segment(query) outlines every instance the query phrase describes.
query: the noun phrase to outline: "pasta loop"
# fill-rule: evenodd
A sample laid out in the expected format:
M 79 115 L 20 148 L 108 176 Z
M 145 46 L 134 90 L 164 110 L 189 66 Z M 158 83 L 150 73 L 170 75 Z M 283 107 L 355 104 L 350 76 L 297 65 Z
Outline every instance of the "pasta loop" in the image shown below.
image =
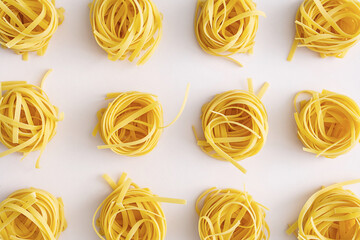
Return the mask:
M 325 90 L 320 93 L 313 91 L 302 91 L 297 94 L 294 99 L 294 104 L 296 112 L 294 115 L 298 130 L 298 136 L 304 146 L 304 151 L 316 154 L 318 156 L 323 156 L 329 158 L 335 158 L 350 151 L 360 140 L 360 109 L 356 102 L 346 96 Z M 312 97 L 308 100 L 304 100 L 300 102 L 300 109 L 297 108 L 298 97 L 303 94 L 309 95 Z
M 253 89 L 252 80 L 248 79 L 249 91 L 235 90 L 229 91 L 216 95 L 210 102 L 205 104 L 202 108 L 202 113 L 201 117 L 202 123 L 202 129 L 206 140 L 200 140 L 193 126 L 193 129 L 197 143 L 204 152 L 210 156 L 217 159 L 229 161 L 245 174 L 246 170 L 237 162 L 258 153 L 266 142 L 268 131 L 268 121 L 265 107 L 260 99 L 261 99 L 269 85 L 267 82 L 256 96 Z
M 60 24 L 64 21 L 64 9 L 62 8 L 56 9 L 54 0 L 2 0 L 0 3 L 0 45 L 6 48 L 10 48 L 17 54 L 22 54 L 24 60 L 28 60 L 28 52 L 36 52 L 40 56 L 44 55 L 48 46 L 50 40 Z
M 13 193 L 6 199 L 0 203 L 0 239 L 7 240 L 29 239 L 48 240 L 53 240 L 58 239 L 61 233 L 66 229 L 67 225 L 64 214 L 64 206 L 61 198 L 56 199 L 54 196 L 47 192 L 39 189 L 31 188 L 19 190 Z
M 41 87 L 35 86 L 24 81 L 17 81 L 1 82 L 0 87 L 0 142 L 4 144 L 8 149 L 0 154 L 0 158 L 15 152 L 20 152 L 24 154 L 24 158 L 31 152 L 40 150 L 40 155 L 37 160 L 36 164 L 36 168 L 40 168 L 39 161 L 41 156 L 46 146 L 56 133 L 57 126 L 57 122 L 63 120 L 63 113 L 59 114 L 58 108 L 52 105 L 48 97 L 42 88 L 44 82 L 47 76 L 52 70 L 50 70 L 45 75 L 41 83 Z
M 178 114 L 170 124 L 164 127 L 163 124 L 163 110 L 157 96 L 151 94 L 133 91 L 121 93 L 112 93 L 108 94 L 106 99 L 114 99 L 107 107 L 98 111 L 97 115 L 98 119 L 98 123 L 93 132 L 94 137 L 98 131 L 105 145 L 97 147 L 100 149 L 109 149 L 118 154 L 128 156 L 139 156 L 144 155 L 152 151 L 159 141 L 163 129 L 173 124 L 179 118 L 185 107 L 189 91 L 189 85 L 188 85 L 182 106 Z
M 196 9 L 194 25 L 196 37 L 201 48 L 206 52 L 212 55 L 224 57 L 242 66 L 238 61 L 230 57 L 236 53 L 252 53 L 255 42 L 255 38 L 258 27 L 258 16 L 266 16 L 263 12 L 256 10 L 256 4 L 251 0 L 198 0 Z
M 322 189 L 311 196 L 307 201 L 303 207 L 296 222 L 288 228 L 287 232 L 288 234 L 295 233 L 298 228 L 297 235 L 298 240 L 311 239 L 343 240 L 360 238 L 360 199 L 352 191 L 343 189 L 343 186 L 360 182 L 360 179 L 346 182 L 335 184 Z
M 319 53 L 322 58 L 330 56 L 339 58 L 343 58 L 351 47 L 355 45 L 360 39 L 360 2 L 357 0 L 305 0 L 300 6 L 296 16 L 296 30 L 295 39 L 288 57 L 288 61 L 291 61 L 297 47 L 306 47 L 311 50 Z
M 151 56 L 159 44 L 162 34 L 162 16 L 155 5 L 151 0 L 94 0 L 90 6 L 90 19 L 95 39 L 101 48 L 108 53 L 108 58 L 113 61 L 127 59 L 131 62 L 136 58 L 140 56 L 141 51 L 146 51 L 141 57 L 136 65 L 144 64 Z
M 185 200 L 158 197 L 151 192 L 148 188 L 141 188 L 130 180 L 132 179 L 127 178 L 127 174 L 123 173 L 118 182 L 116 184 L 108 175 L 104 175 L 104 178 L 109 184 L 112 187 L 113 191 L 100 205 L 93 216 L 93 227 L 98 236 L 103 240 L 131 240 L 162 240 L 165 238 L 166 230 L 166 221 L 160 202 L 163 202 L 179 204 L 186 204 Z M 100 211 L 99 218 L 95 221 L 98 211 Z M 98 232 L 96 226 L 100 227 Z
M 199 216 L 199 221 L 198 225 L 199 235 L 201 240 L 245 239 L 250 240 L 265 240 L 269 239 L 270 231 L 265 219 L 265 207 L 255 201 L 248 193 L 233 189 L 221 189 L 211 188 L 203 193 L 197 200 L 196 205 L 196 210 Z M 202 201 L 203 203 L 201 208 L 200 206 Z

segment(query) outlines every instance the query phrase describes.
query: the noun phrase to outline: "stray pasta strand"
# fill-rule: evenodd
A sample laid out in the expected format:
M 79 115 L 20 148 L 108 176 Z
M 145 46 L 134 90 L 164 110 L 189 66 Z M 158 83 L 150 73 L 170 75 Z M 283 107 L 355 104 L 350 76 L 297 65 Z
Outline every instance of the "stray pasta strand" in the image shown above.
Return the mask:
M 56 198 L 48 192 L 38 189 L 30 188 L 16 191 L 3 201 L 0 204 L 0 239 L 6 240 L 25 239 L 44 239 L 53 240 L 58 239 L 61 233 L 66 229 L 67 225 L 64 214 L 64 206 L 61 198 Z
M 200 140 L 193 126 L 194 133 L 197 143 L 204 152 L 210 156 L 217 159 L 229 161 L 241 171 L 246 174 L 246 170 L 237 162 L 258 153 L 265 143 L 268 132 L 268 123 L 266 109 L 260 99 L 264 94 L 269 85 L 268 83 L 265 83 L 257 95 L 254 93 L 252 80 L 248 78 L 249 91 L 235 90 L 225 92 L 217 95 L 208 103 L 204 104 L 201 117 L 202 121 L 202 129 L 204 134 L 205 140 Z
M 99 133 L 105 145 L 97 147 L 100 149 L 109 149 L 118 154 L 128 156 L 139 156 L 144 155 L 152 151 L 159 141 L 163 129 L 170 126 L 179 118 L 185 107 L 189 92 L 190 85 L 188 85 L 186 91 L 183 103 L 175 119 L 169 124 L 164 127 L 163 120 L 163 110 L 157 96 L 151 94 L 133 91 L 121 93 L 112 93 L 108 94 L 106 99 L 114 99 L 106 108 L 99 110 L 97 114 L 98 119 L 98 123 L 93 132 L 93 137 Z
M 136 65 L 144 64 L 151 56 L 159 44 L 162 34 L 162 16 L 155 5 L 151 0 L 94 0 L 90 6 L 90 19 L 95 39 L 101 48 L 108 53 L 108 58 L 113 61 L 127 59 L 131 62 L 136 58 L 140 56 L 142 51 L 146 51 L 140 58 Z
M 198 0 L 195 15 L 194 27 L 197 40 L 201 48 L 206 52 L 212 55 L 224 57 L 234 62 L 240 66 L 242 66 L 240 62 L 230 57 L 237 53 L 252 53 L 255 42 L 255 38 L 258 27 L 258 16 L 266 16 L 263 12 L 256 10 L 256 4 L 251 0 Z
M 325 90 L 320 93 L 313 91 L 302 91 L 297 94 L 294 99 L 295 114 L 294 115 L 298 130 L 298 137 L 304 145 L 304 151 L 316 154 L 318 156 L 323 156 L 329 158 L 335 158 L 343 154 L 348 152 L 358 144 L 360 140 L 360 109 L 356 102 L 347 96 Z M 311 99 L 300 101 L 300 108 L 298 108 L 298 98 L 303 94 L 310 96 Z
M 360 179 L 358 179 L 329 186 L 318 191 L 311 196 L 304 205 L 296 222 L 288 228 L 287 233 L 290 234 L 294 233 L 299 240 L 308 239 L 322 239 L 333 240 L 356 239 L 360 239 L 360 199 L 352 191 L 343 189 L 343 186 L 358 183 L 360 183 Z
M 35 0 L 37 1 L 29 0 L 2 0 L 0 3 L 0 44 L 2 47 L 12 49 L 16 54 L 20 54 L 23 56 L 23 60 L 28 60 L 28 52 L 36 52 L 40 56 L 44 55 L 50 40 L 60 24 L 64 21 L 64 9 L 62 8 L 56 9 L 54 0 Z
M 287 60 L 291 62 L 297 47 L 306 47 L 311 50 L 319 53 L 322 58 L 330 56 L 339 58 L 343 58 L 351 47 L 355 45 L 360 39 L 360 2 L 357 0 L 304 0 L 299 9 L 296 15 L 296 30 L 295 39 L 292 46 Z
M 141 188 L 128 178 L 126 173 L 123 173 L 116 184 L 108 175 L 103 175 L 104 178 L 112 188 L 113 192 L 100 204 L 93 217 L 93 228 L 101 240 L 128 240 L 130 239 L 139 240 L 145 239 L 150 240 L 162 240 L 165 238 L 166 230 L 166 221 L 165 216 L 161 207 L 160 202 L 180 204 L 186 204 L 186 200 L 159 197 L 155 195 L 147 188 Z M 99 219 L 95 220 L 100 210 Z
M 23 152 L 24 158 L 31 152 L 40 150 L 40 154 L 36 163 L 36 168 L 40 167 L 39 162 L 42 154 L 46 146 L 56 133 L 57 123 L 63 119 L 63 113 L 59 113 L 58 107 L 52 105 L 48 97 L 42 88 L 45 79 L 52 70 L 49 70 L 45 75 L 40 84 L 41 88 L 28 83 L 24 81 L 12 81 L 0 83 L 0 142 L 9 149 L 0 153 L 0 158 L 15 152 Z
M 247 192 L 243 192 L 235 189 L 223 189 L 211 188 L 203 193 L 196 201 L 196 210 L 199 217 L 198 229 L 200 238 L 202 240 L 244 239 L 253 240 L 265 240 L 269 239 L 270 231 L 265 219 L 265 207 L 254 201 L 252 197 Z

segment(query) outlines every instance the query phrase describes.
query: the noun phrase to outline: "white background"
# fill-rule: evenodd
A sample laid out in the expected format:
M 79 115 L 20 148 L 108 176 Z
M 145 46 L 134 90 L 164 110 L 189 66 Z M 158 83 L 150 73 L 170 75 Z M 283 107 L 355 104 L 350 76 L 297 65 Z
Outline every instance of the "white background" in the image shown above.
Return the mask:
M 97 206 L 111 191 L 100 175 L 107 173 L 116 180 L 125 171 L 140 186 L 147 187 L 160 196 L 187 199 L 188 205 L 162 204 L 167 218 L 168 229 L 166 240 L 199 240 L 197 230 L 197 216 L 194 209 L 195 200 L 201 192 L 213 186 L 243 189 L 244 183 L 249 193 L 259 202 L 270 208 L 266 218 L 271 230 L 271 239 L 282 240 L 295 238 L 285 234 L 286 226 L 294 221 L 306 199 L 321 186 L 356 178 L 360 178 L 360 145 L 349 153 L 336 159 L 319 158 L 302 151 L 302 146 L 296 137 L 292 100 L 297 91 L 308 89 L 320 91 L 324 88 L 348 95 L 360 104 L 359 89 L 360 44 L 350 50 L 345 59 L 328 58 L 324 59 L 307 49 L 298 49 L 292 62 L 287 62 L 286 58 L 294 36 L 294 19 L 300 0 L 258 0 L 258 9 L 266 12 L 267 18 L 261 18 L 253 55 L 236 55 L 237 59 L 245 66 L 241 68 L 227 60 L 206 54 L 198 45 L 193 30 L 193 22 L 196 0 L 153 0 L 164 16 L 163 24 L 164 28 L 161 44 L 147 63 L 139 67 L 127 61 L 111 62 L 94 40 L 89 21 L 88 0 L 57 0 L 57 7 L 65 7 L 65 20 L 53 37 L 45 56 L 41 57 L 31 54 L 26 62 L 9 50 L 0 49 L 0 81 L 25 80 L 37 85 L 48 68 L 55 68 L 45 83 L 45 89 L 54 105 L 58 106 L 65 114 L 65 120 L 58 125 L 58 133 L 48 145 L 42 157 L 40 170 L 34 168 L 38 153 L 33 153 L 20 163 L 21 155 L 16 153 L 0 159 L 0 200 L 17 189 L 31 186 L 44 189 L 63 198 L 69 227 L 61 236 L 61 240 L 84 239 L 98 239 L 91 227 L 92 216 Z M 266 80 L 271 85 L 263 99 L 269 118 L 269 133 L 267 143 L 259 154 L 240 163 L 249 171 L 246 176 L 229 163 L 213 159 L 204 154 L 196 144 L 191 128 L 193 124 L 200 130 L 200 107 L 218 93 L 232 89 L 247 89 L 247 77 L 252 77 L 257 90 Z M 95 147 L 102 144 L 100 137 L 92 137 L 91 133 L 96 123 L 96 111 L 108 105 L 104 98 L 107 92 L 135 90 L 157 94 L 163 106 L 165 123 L 169 123 L 176 115 L 181 105 L 187 83 L 191 83 L 191 90 L 186 108 L 180 119 L 173 126 L 166 128 L 155 150 L 144 157 L 130 158 L 117 155 L 109 150 L 99 150 Z M 360 194 L 360 185 L 349 187 Z

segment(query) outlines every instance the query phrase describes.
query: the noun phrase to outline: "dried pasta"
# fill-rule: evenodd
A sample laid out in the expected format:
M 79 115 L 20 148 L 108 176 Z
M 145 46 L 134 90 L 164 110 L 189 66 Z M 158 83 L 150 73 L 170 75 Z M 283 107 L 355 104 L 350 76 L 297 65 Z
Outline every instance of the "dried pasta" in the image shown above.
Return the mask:
M 0 239 L 5 240 L 35 239 L 38 240 L 53 240 L 58 239 L 61 233 L 66 229 L 67 225 L 64 213 L 64 206 L 61 198 L 56 198 L 51 194 L 43 190 L 33 188 L 17 190 L 0 203 Z
M 50 40 L 60 24 L 64 21 L 64 8 L 55 8 L 55 0 L 2 0 L 0 3 L 0 44 L 2 47 L 12 49 L 16 54 L 20 54 L 23 56 L 23 60 L 28 60 L 28 52 L 37 52 L 38 55 L 43 56 L 48 46 Z
M 23 152 L 24 158 L 31 152 L 40 150 L 40 155 L 37 160 L 36 164 L 36 168 L 40 167 L 39 162 L 42 154 L 46 146 L 56 133 L 57 123 L 63 119 L 63 113 L 59 113 L 58 107 L 52 105 L 47 95 L 43 90 L 43 85 L 47 75 L 53 70 L 49 70 L 45 75 L 41 82 L 40 88 L 24 81 L 9 81 L 0 83 L 0 141 L 9 149 L 0 153 L 0 158 L 15 152 Z
M 93 217 L 93 228 L 100 239 L 105 240 L 162 240 L 165 238 L 166 230 L 166 221 L 160 202 L 180 204 L 186 204 L 185 200 L 166 198 L 156 196 L 147 188 L 141 188 L 128 178 L 124 172 L 116 184 L 108 175 L 104 175 L 104 178 L 112 188 L 113 192 L 100 204 Z M 98 211 L 100 211 L 99 218 L 95 221 Z M 98 232 L 96 225 L 99 229 Z
M 256 4 L 251 0 L 198 0 L 195 15 L 195 20 L 194 25 L 196 37 L 201 48 L 206 52 L 215 56 L 219 56 L 224 57 L 242 66 L 238 61 L 230 57 L 231 56 L 237 53 L 252 53 L 255 42 L 255 38 L 258 27 L 258 16 L 266 16 L 263 12 L 256 10 Z
M 355 45 L 360 39 L 360 2 L 357 0 L 304 0 L 299 9 L 296 15 L 296 30 L 295 39 L 288 57 L 289 62 L 293 57 L 297 47 L 306 47 L 311 50 L 319 53 L 322 58 L 330 56 L 339 58 L 343 58 L 351 47 Z
M 156 95 L 147 93 L 132 91 L 121 93 L 112 93 L 108 94 L 106 99 L 113 99 L 106 109 L 105 107 L 97 112 L 98 122 L 93 132 L 94 137 L 99 132 L 105 145 L 97 147 L 100 149 L 109 149 L 118 154 L 128 156 L 139 156 L 144 155 L 152 151 L 159 141 L 163 129 L 173 124 L 180 116 L 185 107 L 189 90 L 189 85 L 188 85 L 182 106 L 178 114 L 172 122 L 166 126 L 163 126 L 163 112 L 162 107 Z
M 352 191 L 343 189 L 343 186 L 360 182 L 360 179 L 336 184 L 323 188 L 312 195 L 307 201 L 303 207 L 296 222 L 288 228 L 287 233 L 290 234 L 295 233 L 295 234 L 299 240 L 311 239 L 332 240 L 360 239 L 360 199 Z
M 265 240 L 269 239 L 270 231 L 265 219 L 265 207 L 255 201 L 247 192 L 243 192 L 235 189 L 223 189 L 211 188 L 203 193 L 197 200 L 196 205 L 196 210 L 199 216 L 199 221 L 198 225 L 199 235 L 201 240 L 245 239 L 250 240 Z
M 298 137 L 304 145 L 304 151 L 316 154 L 318 156 L 324 156 L 328 158 L 335 158 L 351 150 L 360 140 L 360 109 L 354 100 L 346 96 L 325 90 L 320 93 L 313 91 L 302 91 L 297 94 L 294 99 L 295 114 L 294 115 L 298 130 Z M 311 99 L 300 101 L 300 108 L 297 107 L 298 97 L 304 94 L 309 95 Z
M 257 95 L 254 92 L 251 78 L 248 82 L 249 91 L 235 90 L 228 91 L 221 94 L 216 95 L 210 102 L 205 104 L 202 108 L 202 129 L 206 140 L 200 140 L 193 126 L 193 129 L 197 143 L 204 152 L 210 156 L 220 160 L 225 160 L 230 162 L 245 174 L 246 170 L 237 162 L 258 153 L 265 143 L 268 132 L 268 121 L 265 107 L 261 101 L 261 99 L 269 85 L 268 83 L 265 83 Z
M 127 59 L 132 62 L 135 58 L 139 57 L 142 51 L 146 51 L 140 58 L 137 63 L 139 65 L 144 64 L 151 56 L 159 44 L 162 34 L 162 16 L 154 3 L 150 0 L 94 0 L 90 6 L 90 19 L 95 39 L 101 48 L 108 53 L 108 58 L 113 61 Z

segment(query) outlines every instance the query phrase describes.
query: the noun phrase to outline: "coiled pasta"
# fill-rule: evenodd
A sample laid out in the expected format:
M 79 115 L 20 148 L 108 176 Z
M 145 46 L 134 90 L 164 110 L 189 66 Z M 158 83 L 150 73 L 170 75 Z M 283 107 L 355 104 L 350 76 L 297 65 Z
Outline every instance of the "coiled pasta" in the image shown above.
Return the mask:
M 93 132 L 94 137 L 98 131 L 105 145 L 97 147 L 100 149 L 109 149 L 118 154 L 128 156 L 139 156 L 144 155 L 152 151 L 159 141 L 163 129 L 173 124 L 180 116 L 185 107 L 189 90 L 189 85 L 188 85 L 182 106 L 178 114 L 171 123 L 164 127 L 163 124 L 163 110 L 157 96 L 151 94 L 133 91 L 121 93 L 113 93 L 107 94 L 107 99 L 114 99 L 107 107 L 98 111 L 97 115 L 98 119 L 98 123 Z
M 294 115 L 298 130 L 298 136 L 304 146 L 303 150 L 315 154 L 318 156 L 324 156 L 328 158 L 335 158 L 351 150 L 360 140 L 360 109 L 356 102 L 346 96 L 325 90 L 320 93 L 313 91 L 302 91 L 297 94 L 294 99 L 294 105 L 296 111 Z M 297 108 L 298 97 L 303 94 L 310 95 L 311 99 L 300 101 L 300 109 Z
M 270 231 L 265 219 L 265 207 L 255 201 L 247 192 L 243 192 L 235 189 L 223 189 L 211 188 L 203 193 L 197 200 L 196 205 L 196 210 L 199 216 L 199 221 L 198 225 L 199 235 L 201 240 L 208 240 L 239 239 L 258 240 L 269 239 Z M 203 202 L 202 207 L 200 207 L 202 200 Z
M 131 240 L 162 240 L 165 238 L 166 230 L 166 221 L 160 202 L 174 203 L 179 204 L 186 204 L 185 200 L 158 197 L 151 192 L 148 188 L 141 188 L 130 180 L 132 179 L 127 178 L 127 174 L 123 173 L 118 182 L 116 184 L 109 176 L 104 175 L 105 179 L 113 189 L 113 191 L 100 205 L 96 211 L 93 218 L 93 227 L 98 236 L 103 240 Z M 100 210 L 99 218 L 95 221 L 97 214 Z M 100 228 L 98 232 L 96 225 Z
M 28 52 L 37 52 L 38 55 L 42 56 L 45 52 L 48 46 L 50 40 L 60 24 L 64 21 L 64 9 L 62 8 L 56 9 L 54 0 L 2 0 L 0 3 L 0 45 L 6 48 L 10 48 L 17 54 L 22 54 L 24 60 L 28 60 Z
M 0 239 L 5 240 L 31 239 L 44 240 L 53 240 L 58 239 L 61 233 L 66 229 L 67 225 L 64 214 L 64 206 L 61 198 L 56 199 L 53 195 L 43 190 L 32 188 L 19 190 L 13 193 L 6 199 L 0 203 Z
M 251 0 L 198 0 L 195 15 L 195 20 L 194 25 L 196 37 L 201 48 L 206 52 L 215 56 L 222 56 L 242 66 L 238 61 L 230 57 L 236 53 L 252 53 L 255 42 L 254 41 L 258 27 L 258 16 L 266 16 L 263 12 L 256 10 L 256 4 Z
M 298 228 L 297 235 L 298 240 L 313 239 L 340 240 L 355 239 L 360 239 L 360 200 L 352 191 L 343 189 L 343 186 L 360 182 L 360 179 L 336 184 L 323 188 L 312 195 L 307 201 L 303 207 L 296 222 L 288 228 L 287 232 L 288 234 L 295 233 Z
M 311 50 L 319 53 L 322 58 L 330 56 L 339 58 L 343 58 L 349 49 L 357 43 L 360 39 L 360 2 L 357 0 L 305 0 L 300 6 L 296 16 L 296 32 L 295 39 L 288 57 L 288 62 L 293 58 L 295 51 L 298 46 L 302 47 L 306 47 Z
M 269 85 L 268 83 L 265 83 L 257 95 L 254 92 L 251 78 L 248 81 L 249 91 L 235 90 L 229 91 L 216 95 L 210 102 L 205 104 L 202 108 L 202 129 L 206 140 L 199 140 L 194 127 L 193 128 L 197 143 L 204 152 L 210 156 L 220 160 L 226 160 L 230 162 L 243 172 L 246 173 L 246 171 L 237 161 L 250 157 L 258 153 L 265 143 L 268 132 L 268 123 L 266 109 L 260 99 L 261 99 Z
M 159 44 L 162 34 L 162 16 L 155 5 L 151 0 L 94 0 L 90 6 L 90 19 L 95 39 L 100 47 L 108 53 L 108 58 L 113 61 L 127 59 L 132 62 L 135 58 L 139 57 L 142 51 L 146 51 L 141 57 L 136 65 L 144 64 L 151 56 Z
M 39 164 L 40 158 L 46 146 L 56 133 L 57 123 L 63 119 L 63 113 L 59 114 L 58 108 L 52 105 L 47 95 L 43 90 L 43 85 L 47 75 L 52 71 L 50 70 L 45 75 L 41 82 L 40 88 L 24 81 L 17 81 L 1 82 L 0 87 L 0 142 L 4 144 L 8 149 L 0 154 L 0 158 L 15 152 L 23 152 L 24 158 L 31 152 L 40 150 L 40 155 L 37 160 L 36 164 L 36 168 L 40 168 Z

